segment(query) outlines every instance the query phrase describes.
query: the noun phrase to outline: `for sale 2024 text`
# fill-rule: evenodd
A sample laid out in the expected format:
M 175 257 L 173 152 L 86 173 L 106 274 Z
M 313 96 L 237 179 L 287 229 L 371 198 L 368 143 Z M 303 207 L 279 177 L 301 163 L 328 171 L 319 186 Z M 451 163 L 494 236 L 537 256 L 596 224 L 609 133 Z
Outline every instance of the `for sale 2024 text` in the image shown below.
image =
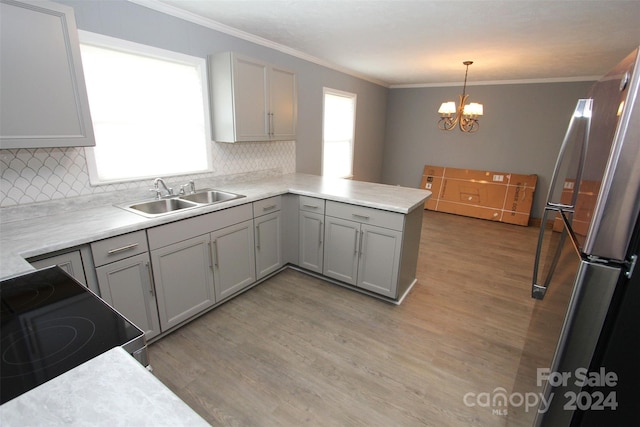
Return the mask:
M 572 383 L 577 387 L 605 387 L 612 388 L 616 386 L 619 378 L 615 372 L 607 372 L 605 368 L 601 367 L 598 371 L 590 371 L 585 368 L 579 368 L 572 372 L 553 372 L 547 368 L 537 368 L 537 385 L 541 386 L 545 380 L 553 387 L 565 387 Z M 589 392 L 585 391 L 573 392 L 575 391 L 568 391 L 563 394 L 566 399 L 563 409 L 567 410 L 574 410 L 578 409 L 583 410 L 615 410 L 618 404 L 615 391 L 611 390 L 606 392 L 598 391 Z M 548 400 L 550 402 L 553 397 L 553 392 Z

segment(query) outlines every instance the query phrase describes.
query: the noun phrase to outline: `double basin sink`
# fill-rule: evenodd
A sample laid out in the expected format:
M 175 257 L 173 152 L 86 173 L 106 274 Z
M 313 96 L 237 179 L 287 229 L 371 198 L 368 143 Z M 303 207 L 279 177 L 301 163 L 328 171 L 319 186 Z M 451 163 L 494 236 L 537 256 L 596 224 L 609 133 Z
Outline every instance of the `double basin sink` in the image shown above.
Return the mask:
M 159 199 L 128 204 L 118 205 L 119 207 L 143 216 L 150 217 L 155 217 L 181 211 L 237 199 L 246 196 L 233 193 L 210 189 L 203 189 L 191 194 L 182 195 Z

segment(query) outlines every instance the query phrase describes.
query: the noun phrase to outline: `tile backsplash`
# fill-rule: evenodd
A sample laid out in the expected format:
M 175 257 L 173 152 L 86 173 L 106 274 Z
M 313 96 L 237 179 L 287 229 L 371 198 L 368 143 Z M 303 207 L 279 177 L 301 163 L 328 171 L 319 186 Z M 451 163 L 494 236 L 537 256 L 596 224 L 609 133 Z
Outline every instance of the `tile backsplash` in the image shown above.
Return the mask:
M 90 184 L 84 148 L 55 148 L 0 150 L 0 207 L 6 207 L 86 195 L 96 194 L 150 186 L 152 181 L 148 180 L 96 186 Z M 218 177 L 269 170 L 280 170 L 282 174 L 295 172 L 295 141 L 282 141 L 278 142 L 235 143 L 237 144 L 212 143 L 213 173 L 186 176 L 178 179 L 190 179 Z

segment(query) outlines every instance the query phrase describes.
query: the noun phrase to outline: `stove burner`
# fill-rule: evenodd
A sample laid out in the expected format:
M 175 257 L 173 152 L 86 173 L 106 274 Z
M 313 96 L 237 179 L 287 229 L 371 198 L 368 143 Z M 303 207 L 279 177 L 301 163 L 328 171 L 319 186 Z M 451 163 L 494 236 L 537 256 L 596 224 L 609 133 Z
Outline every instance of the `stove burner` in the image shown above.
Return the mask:
M 61 317 L 48 320 L 40 321 L 35 325 L 25 325 L 24 329 L 15 332 L 2 339 L 0 347 L 2 351 L 2 369 L 0 373 L 0 379 L 9 378 L 32 374 L 56 365 L 73 356 L 84 348 L 95 334 L 96 326 L 91 320 L 81 317 Z

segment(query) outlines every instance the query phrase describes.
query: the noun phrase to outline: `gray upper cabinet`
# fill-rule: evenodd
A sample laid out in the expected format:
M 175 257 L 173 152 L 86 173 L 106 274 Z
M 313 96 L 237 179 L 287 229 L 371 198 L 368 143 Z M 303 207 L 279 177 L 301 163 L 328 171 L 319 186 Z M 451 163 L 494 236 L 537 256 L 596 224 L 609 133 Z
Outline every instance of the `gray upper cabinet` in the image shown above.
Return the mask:
M 95 142 L 82 66 L 76 25 L 72 8 L 58 3 L 43 1 L 28 1 L 0 0 L 0 62 L 1 66 L 0 81 L 0 149 L 19 148 L 93 146 Z
M 223 142 L 289 140 L 295 139 L 297 116 L 297 89 L 296 76 L 294 72 L 250 58 L 230 52 L 210 56 L 210 81 L 213 134 L 214 141 Z

